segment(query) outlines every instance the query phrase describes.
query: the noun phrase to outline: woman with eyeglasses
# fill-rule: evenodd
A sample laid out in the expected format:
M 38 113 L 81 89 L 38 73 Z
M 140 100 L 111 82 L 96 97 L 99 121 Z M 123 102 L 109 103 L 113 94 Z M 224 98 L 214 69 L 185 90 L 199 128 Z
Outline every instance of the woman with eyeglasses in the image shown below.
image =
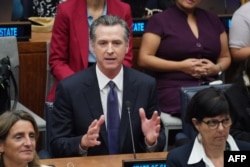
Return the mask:
M 198 133 L 196 137 L 193 141 L 188 143 L 184 145 L 171 150 L 170 151 L 167 156 L 167 167 L 174 167 L 179 166 L 183 167 L 187 166 L 206 167 L 224 167 L 224 151 L 229 151 L 250 150 L 250 143 L 242 141 L 234 140 L 232 136 L 229 134 L 230 128 L 234 120 L 235 116 L 230 110 L 229 104 L 222 91 L 222 90 L 211 87 L 202 90 L 196 93 L 191 100 L 188 106 L 186 114 L 185 121 L 193 126 L 193 127 Z

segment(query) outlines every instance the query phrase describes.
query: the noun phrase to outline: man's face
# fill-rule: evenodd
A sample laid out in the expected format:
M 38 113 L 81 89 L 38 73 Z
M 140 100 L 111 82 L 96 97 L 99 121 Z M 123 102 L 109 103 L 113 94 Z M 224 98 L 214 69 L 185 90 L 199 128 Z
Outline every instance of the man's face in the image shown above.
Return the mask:
M 97 27 L 96 32 L 96 39 L 92 45 L 94 53 L 96 54 L 97 64 L 99 68 L 104 74 L 110 78 L 114 77 L 119 71 L 120 71 L 125 54 L 128 52 L 128 43 L 125 41 L 124 36 L 124 30 L 121 25 L 107 26 L 105 26 L 101 25 Z

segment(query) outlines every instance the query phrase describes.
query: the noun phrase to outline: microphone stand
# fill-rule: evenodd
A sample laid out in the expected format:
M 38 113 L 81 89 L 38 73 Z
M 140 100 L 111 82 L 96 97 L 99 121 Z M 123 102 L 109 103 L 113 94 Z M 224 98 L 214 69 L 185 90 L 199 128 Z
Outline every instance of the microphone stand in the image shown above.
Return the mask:
M 133 152 L 134 159 L 136 159 L 136 155 L 134 141 L 133 133 L 132 126 L 131 118 L 130 109 L 130 102 L 127 102 L 127 107 L 129 118 L 130 130 L 132 142 Z
M 224 0 L 224 14 L 227 14 L 227 0 Z

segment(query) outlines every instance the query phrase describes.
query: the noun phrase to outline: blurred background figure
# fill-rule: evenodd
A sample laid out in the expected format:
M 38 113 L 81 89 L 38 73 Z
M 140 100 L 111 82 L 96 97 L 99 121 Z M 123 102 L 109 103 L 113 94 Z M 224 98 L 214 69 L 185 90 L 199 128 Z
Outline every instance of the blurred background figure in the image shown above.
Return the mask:
M 130 4 L 131 9 L 132 13 L 132 17 L 135 18 L 142 18 L 144 16 L 146 3 L 147 3 L 147 0 L 122 0 L 122 1 L 127 3 Z
M 196 93 L 191 100 L 189 104 L 187 109 L 185 121 L 191 125 L 198 133 L 197 137 L 192 141 L 182 146 L 173 149 L 168 153 L 167 158 L 167 167 L 188 166 L 209 166 L 224 167 L 224 151 L 229 151 L 250 150 L 250 143 L 242 141 L 236 140 L 229 134 L 231 125 L 235 121 L 233 112 L 230 109 L 229 103 L 224 95 L 222 90 L 211 87 L 202 90 Z
M 236 112 L 238 117 L 238 121 L 233 124 L 231 128 L 231 134 L 234 138 L 250 142 L 250 57 L 247 57 L 245 61 L 241 62 L 241 63 L 237 72 L 235 76 L 234 81 L 232 85 L 226 92 L 226 96 L 228 99 L 231 109 Z
M 250 56 L 250 11 L 250 2 L 247 2 L 244 4 L 237 10 L 235 12 L 233 15 L 231 25 L 229 31 L 229 44 L 231 53 L 233 60 L 237 61 L 241 61 L 245 59 Z
M 148 0 L 144 10 L 145 10 L 144 17 L 149 17 L 153 15 L 154 14 L 161 12 L 175 3 L 174 2 L 173 0 Z
M 47 17 L 54 17 L 56 13 L 57 6 L 60 0 L 33 0 L 33 4 L 34 16 Z M 31 1 L 32 0 L 28 0 L 30 1 Z M 30 3 L 32 2 L 28 2 Z
M 30 0 L 13 0 L 12 15 L 12 21 L 27 21 L 29 17 L 34 16 L 33 7 L 33 2 Z
M 12 21 L 15 21 L 22 20 L 23 16 L 23 5 L 21 1 L 22 0 L 13 0 L 13 4 L 12 15 Z
M 132 14 L 133 18 L 136 18 L 149 17 L 153 14 L 160 12 L 173 4 L 174 4 L 174 0 L 122 0 L 122 1 L 127 3 L 130 4 L 132 10 Z
M 241 0 L 242 5 L 243 4 L 249 1 L 250 0 Z
M 0 166 L 3 167 L 39 167 L 39 160 L 36 151 L 36 144 L 38 137 L 39 133 L 37 125 L 33 117 L 28 113 L 24 111 L 7 111 L 0 116 Z

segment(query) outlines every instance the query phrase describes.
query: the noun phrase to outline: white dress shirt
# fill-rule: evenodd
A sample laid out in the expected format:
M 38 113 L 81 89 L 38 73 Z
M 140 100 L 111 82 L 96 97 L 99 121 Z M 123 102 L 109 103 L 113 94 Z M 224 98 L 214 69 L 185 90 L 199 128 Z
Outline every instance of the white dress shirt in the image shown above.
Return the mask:
M 96 71 L 98 83 L 99 84 L 100 94 L 102 105 L 103 111 L 105 118 L 106 121 L 107 119 L 107 98 L 110 88 L 108 84 L 111 79 L 110 79 L 101 72 L 97 65 L 96 66 Z M 123 87 L 123 66 L 120 71 L 116 77 L 112 79 L 116 86 L 115 88 L 117 92 L 118 99 L 119 111 L 120 119 L 121 117 L 122 105 Z

